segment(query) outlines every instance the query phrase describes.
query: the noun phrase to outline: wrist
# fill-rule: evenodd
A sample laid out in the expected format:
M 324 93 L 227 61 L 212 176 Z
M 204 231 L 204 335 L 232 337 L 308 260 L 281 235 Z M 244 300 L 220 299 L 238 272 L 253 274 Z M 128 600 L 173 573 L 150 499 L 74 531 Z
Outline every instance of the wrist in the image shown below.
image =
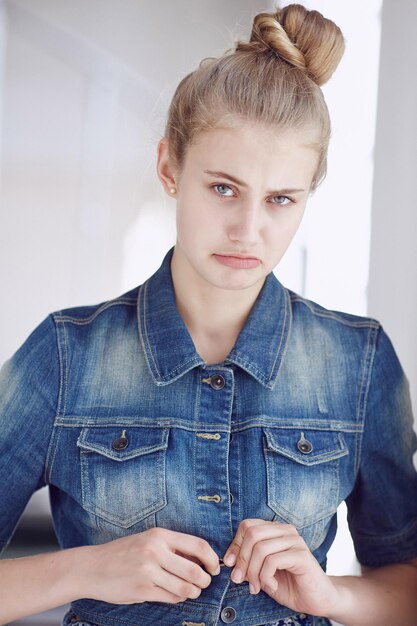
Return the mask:
M 352 596 L 351 591 L 346 579 L 352 578 L 353 577 L 339 576 L 329 576 L 330 581 L 332 584 L 334 591 L 332 595 L 328 597 L 328 604 L 323 615 L 331 620 L 338 621 L 342 621 L 342 617 L 346 616 L 349 606 L 352 606 Z
M 67 603 L 81 598 L 92 597 L 90 590 L 93 580 L 91 573 L 92 569 L 91 565 L 93 558 L 91 551 L 94 546 L 83 546 L 79 547 L 66 549 L 56 553 L 59 557 L 57 564 L 57 574 L 54 583 L 64 591 L 66 597 L 65 602 Z

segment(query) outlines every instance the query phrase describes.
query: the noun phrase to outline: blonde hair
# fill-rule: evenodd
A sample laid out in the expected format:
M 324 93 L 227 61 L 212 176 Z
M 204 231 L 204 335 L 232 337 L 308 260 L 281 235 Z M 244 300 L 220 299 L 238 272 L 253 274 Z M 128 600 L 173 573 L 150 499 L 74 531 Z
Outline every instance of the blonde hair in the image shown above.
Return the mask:
M 310 11 L 298 4 L 293 4 L 272 13 L 260 13 L 255 17 L 249 42 L 237 42 L 234 50 L 228 51 L 218 59 L 204 59 L 196 70 L 185 77 L 178 86 L 169 109 L 165 135 L 169 143 L 169 154 L 174 166 L 181 171 L 188 146 L 195 142 L 200 133 L 219 127 L 237 127 L 243 123 L 261 124 L 271 126 L 278 130 L 311 128 L 315 133 L 314 145 L 318 152 L 318 167 L 311 186 L 313 190 L 325 176 L 327 167 L 327 152 L 331 128 L 328 110 L 320 87 L 330 78 L 344 53 L 344 38 L 338 26 L 317 11 Z

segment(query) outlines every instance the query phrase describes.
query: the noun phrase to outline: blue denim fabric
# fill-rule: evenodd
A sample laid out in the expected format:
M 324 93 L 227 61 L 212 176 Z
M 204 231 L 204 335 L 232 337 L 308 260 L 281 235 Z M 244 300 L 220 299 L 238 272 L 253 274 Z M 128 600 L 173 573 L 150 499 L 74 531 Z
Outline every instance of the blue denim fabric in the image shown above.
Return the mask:
M 44 485 L 49 485 L 53 520 L 60 545 L 64 548 L 107 541 L 158 526 L 205 538 L 222 557 L 243 518 L 294 523 L 323 568 L 336 531 L 337 504 L 346 499 L 356 552 L 361 563 L 373 567 L 417 557 L 417 481 L 411 458 L 416 448 L 407 380 L 387 335 L 376 320 L 328 310 L 284 288 L 270 273 L 236 344 L 223 363 L 207 366 L 198 354 L 176 307 L 170 271 L 171 249 L 159 270 L 143 285 L 111 301 L 52 313 L 40 324 L 0 372 L 0 547 L 6 545 L 31 494 Z M 221 610 L 231 605 L 236 611 L 235 626 L 254 626 L 288 618 L 289 612 L 264 593 L 250 595 L 247 583 L 234 584 L 225 566 L 199 598 L 176 605 L 161 603 L 115 605 L 84 598 L 71 604 L 82 621 L 108 626 L 203 624 L 207 626 L 222 624 Z M 111 444 L 123 434 L 129 440 L 126 449 L 114 449 Z M 225 384 L 216 389 L 210 376 L 223 375 Z

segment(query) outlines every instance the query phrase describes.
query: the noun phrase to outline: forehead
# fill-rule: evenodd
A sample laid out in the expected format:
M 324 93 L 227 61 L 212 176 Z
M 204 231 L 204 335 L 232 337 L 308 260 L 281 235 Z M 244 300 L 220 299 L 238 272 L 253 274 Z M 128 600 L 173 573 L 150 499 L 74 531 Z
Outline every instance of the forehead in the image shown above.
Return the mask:
M 318 153 L 313 144 L 313 132 L 308 128 L 297 130 L 279 130 L 265 126 L 245 124 L 238 127 L 228 128 L 217 128 L 200 133 L 193 144 L 188 148 L 185 167 L 197 171 L 201 169 L 219 170 L 247 179 L 259 177 L 277 180 L 290 176 L 305 180 L 314 176 L 318 160 Z

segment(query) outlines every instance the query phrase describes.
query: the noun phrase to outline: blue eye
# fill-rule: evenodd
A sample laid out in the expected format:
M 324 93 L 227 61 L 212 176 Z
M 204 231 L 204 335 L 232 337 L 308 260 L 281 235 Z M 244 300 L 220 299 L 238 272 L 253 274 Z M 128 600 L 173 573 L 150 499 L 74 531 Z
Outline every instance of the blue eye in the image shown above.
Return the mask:
M 217 184 L 213 186 L 213 187 L 220 196 L 225 197 L 231 197 L 234 195 L 233 191 L 230 186 L 229 186 L 225 184 Z
M 278 204 L 279 205 L 284 206 L 288 204 L 293 202 L 291 199 L 286 196 L 274 196 L 273 199 L 272 198 L 274 204 Z

